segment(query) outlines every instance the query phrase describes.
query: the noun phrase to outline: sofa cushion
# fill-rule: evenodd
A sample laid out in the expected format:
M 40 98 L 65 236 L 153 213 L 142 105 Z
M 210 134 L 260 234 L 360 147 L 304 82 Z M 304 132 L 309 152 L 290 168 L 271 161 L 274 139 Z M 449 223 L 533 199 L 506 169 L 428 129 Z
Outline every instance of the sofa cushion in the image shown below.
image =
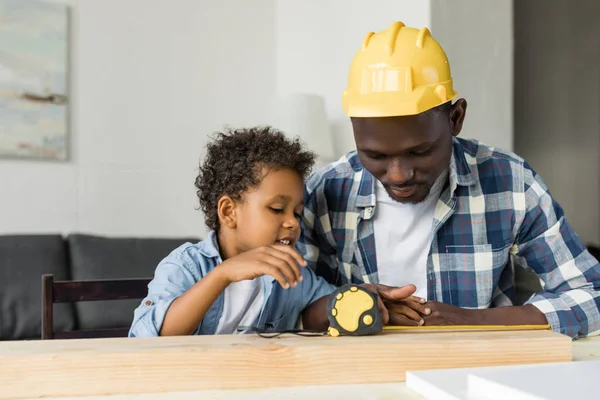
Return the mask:
M 198 242 L 198 238 L 163 239 L 155 238 L 111 238 L 80 234 L 72 234 L 68 238 L 73 280 L 106 279 L 137 278 L 152 277 L 159 262 L 173 250 L 185 242 Z M 140 304 L 140 300 L 124 300 L 81 302 L 75 304 L 79 329 L 100 329 L 130 326 L 133 318 L 133 311 Z
M 39 339 L 41 335 L 41 312 L 42 294 L 41 275 L 46 274 L 53 274 L 56 280 L 70 279 L 68 268 L 68 262 L 66 244 L 60 235 L 2 235 L 0 239 L 0 339 L 10 340 Z M 55 330 L 61 331 L 73 329 L 75 325 L 75 315 L 73 306 L 69 304 L 55 304 L 54 308 L 53 325 Z

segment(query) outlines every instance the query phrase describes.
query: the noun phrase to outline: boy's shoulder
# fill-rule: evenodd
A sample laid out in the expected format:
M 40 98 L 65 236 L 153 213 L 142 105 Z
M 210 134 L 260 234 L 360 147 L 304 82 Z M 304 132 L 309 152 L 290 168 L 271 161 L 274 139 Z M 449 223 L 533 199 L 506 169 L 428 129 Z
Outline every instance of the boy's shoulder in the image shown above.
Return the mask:
M 185 242 L 173 250 L 164 258 L 163 262 L 171 262 L 191 264 L 197 267 L 204 267 L 209 260 L 214 260 L 220 257 L 215 231 L 210 230 L 207 234 L 206 238 L 194 243 L 190 242 Z

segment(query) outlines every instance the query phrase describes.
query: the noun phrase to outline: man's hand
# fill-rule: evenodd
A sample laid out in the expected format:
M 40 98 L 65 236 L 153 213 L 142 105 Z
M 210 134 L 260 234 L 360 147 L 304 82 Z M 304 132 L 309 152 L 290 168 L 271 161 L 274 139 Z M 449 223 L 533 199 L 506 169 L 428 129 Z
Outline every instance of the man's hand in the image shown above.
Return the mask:
M 431 312 L 428 315 L 424 317 L 424 325 L 477 325 L 482 323 L 478 317 L 478 310 L 463 309 L 455 306 L 434 301 L 425 303 L 424 307 L 430 308 Z
M 418 326 L 423 325 L 424 321 L 423 317 L 429 315 L 432 311 L 425 305 L 426 299 L 411 295 L 416 291 L 416 287 L 411 284 L 403 288 L 413 288 L 410 297 L 403 298 L 396 288 L 379 284 L 378 286 L 383 293 L 384 303 L 389 312 L 390 318 L 389 325 Z
M 401 287 L 394 287 L 381 284 L 363 284 L 362 286 L 378 296 L 378 304 L 382 317 L 382 321 L 384 325 L 408 325 L 417 326 L 423 324 L 423 316 L 428 314 L 430 310 L 424 306 L 425 299 L 420 298 L 413 295 L 416 290 L 415 285 L 409 285 Z

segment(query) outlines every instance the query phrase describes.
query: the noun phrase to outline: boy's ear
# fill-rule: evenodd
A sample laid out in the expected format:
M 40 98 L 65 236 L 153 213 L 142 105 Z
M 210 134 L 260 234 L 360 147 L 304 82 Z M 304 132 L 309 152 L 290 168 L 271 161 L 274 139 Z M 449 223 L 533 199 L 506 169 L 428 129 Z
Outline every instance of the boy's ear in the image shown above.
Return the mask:
M 231 197 L 227 196 L 222 196 L 218 202 L 218 215 L 221 226 L 225 226 L 231 229 L 235 229 L 237 226 L 237 218 L 236 214 L 237 208 L 237 204 Z

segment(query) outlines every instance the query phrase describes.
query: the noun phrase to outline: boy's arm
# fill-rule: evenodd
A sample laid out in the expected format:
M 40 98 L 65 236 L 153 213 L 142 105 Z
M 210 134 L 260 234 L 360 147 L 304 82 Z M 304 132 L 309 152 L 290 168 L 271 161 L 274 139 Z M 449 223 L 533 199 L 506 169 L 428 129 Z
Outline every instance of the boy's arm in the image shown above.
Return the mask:
M 132 325 L 129 332 L 129 337 L 140 337 L 190 335 L 197 330 L 206 313 L 229 283 L 226 276 L 219 267 L 203 275 L 207 269 L 202 266 L 198 268 L 195 261 L 185 252 L 173 252 L 159 263 L 155 272 L 154 280 L 150 281 L 148 294 L 135 311 Z
M 266 274 L 271 275 L 284 287 L 296 286 L 302 270 L 307 268 L 299 268 L 297 264 L 304 265 L 304 261 L 298 252 L 286 246 L 264 246 L 241 254 L 225 261 L 202 277 L 201 271 L 208 268 L 196 268 L 192 259 L 184 253 L 172 254 L 160 263 L 156 270 L 155 277 L 149 286 L 149 294 L 135 311 L 134 320 L 128 336 L 152 336 L 189 335 L 195 332 L 207 312 L 219 296 L 230 283 L 257 278 Z
M 146 337 L 159 336 L 167 313 L 173 303 L 189 289 L 203 278 L 201 268 L 197 267 L 189 255 L 184 252 L 175 251 L 169 255 L 158 264 L 153 279 L 148 286 L 148 293 L 134 312 L 134 318 L 129 333 L 129 337 Z
M 328 317 L 326 311 L 326 307 L 329 295 L 325 295 L 312 303 L 305 309 L 302 315 L 302 320 L 303 328 L 310 330 L 327 330 L 329 326 Z
M 326 310 L 327 301 L 329 296 L 336 288 L 335 286 L 330 284 L 321 277 L 319 277 L 309 268 L 302 268 L 303 281 L 301 285 L 302 293 L 301 291 L 302 313 L 302 323 L 304 329 L 315 330 L 325 330 L 329 327 L 329 322 L 327 317 Z
M 197 328 L 207 312 L 219 296 L 225 289 L 229 283 L 220 268 L 215 268 L 199 281 L 181 295 L 174 300 L 168 309 L 159 333 L 162 336 L 189 335 L 193 333 Z

